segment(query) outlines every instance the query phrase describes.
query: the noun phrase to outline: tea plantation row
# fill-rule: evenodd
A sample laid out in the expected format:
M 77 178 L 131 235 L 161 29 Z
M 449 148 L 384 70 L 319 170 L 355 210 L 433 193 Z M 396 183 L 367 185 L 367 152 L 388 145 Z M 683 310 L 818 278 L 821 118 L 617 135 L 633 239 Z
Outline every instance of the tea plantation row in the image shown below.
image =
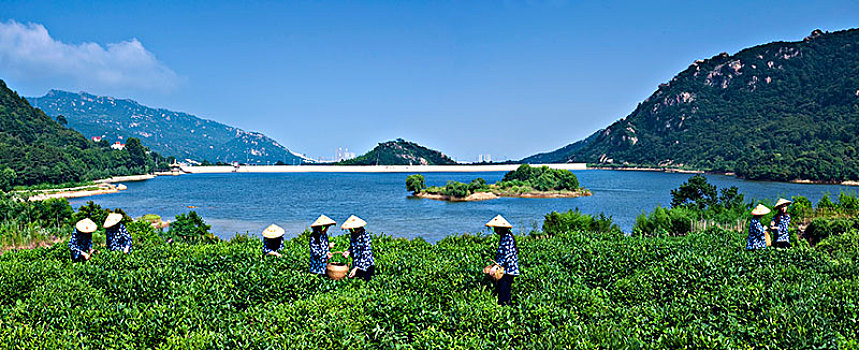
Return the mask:
M 791 250 L 744 251 L 744 236 L 716 231 L 680 237 L 624 237 L 620 235 L 570 232 L 543 239 L 519 237 L 522 274 L 513 284 L 513 307 L 498 307 L 481 269 L 494 252 L 498 237 L 456 236 L 431 245 L 423 241 L 374 237 L 374 246 L 378 275 L 370 283 L 358 280 L 333 281 L 307 275 L 307 236 L 287 240 L 282 258 L 264 257 L 255 238 L 199 245 L 163 244 L 139 236 L 132 256 L 104 251 L 87 263 L 71 263 L 64 243 L 39 250 L 6 252 L 0 259 L 0 348 L 144 348 L 365 349 L 388 348 L 423 349 L 628 348 L 856 348 L 859 331 L 859 265 L 855 254 L 841 255 L 837 260 L 804 244 Z M 338 248 L 347 246 L 347 237 L 337 236 Z

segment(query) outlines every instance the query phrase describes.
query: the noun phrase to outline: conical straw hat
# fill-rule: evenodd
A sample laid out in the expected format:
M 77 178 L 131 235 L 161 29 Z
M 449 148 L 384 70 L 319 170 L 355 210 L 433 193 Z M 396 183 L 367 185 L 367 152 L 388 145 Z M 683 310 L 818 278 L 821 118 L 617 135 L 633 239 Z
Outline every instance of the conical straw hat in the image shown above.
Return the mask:
M 110 213 L 107 217 L 103 225 L 104 228 L 108 228 L 112 227 L 121 221 L 123 217 L 121 214 L 117 213 Z
M 486 226 L 491 227 L 508 228 L 512 228 L 512 225 L 505 219 L 500 215 L 497 215 L 497 216 L 485 224 Z
M 756 208 L 752 210 L 751 215 L 756 216 L 760 216 L 765 215 L 771 212 L 771 210 L 767 207 L 762 204 L 759 204 Z
M 341 227 L 343 229 L 351 229 L 363 227 L 368 223 L 354 215 L 352 215 L 347 219 Z
M 78 231 L 84 233 L 91 233 L 97 230 L 97 224 L 90 219 L 88 217 L 77 222 L 75 226 Z
M 786 199 L 780 198 L 775 205 L 774 208 L 777 208 L 783 205 L 789 205 L 793 202 L 791 201 Z
M 336 224 L 336 222 L 330 218 L 322 214 L 319 218 L 310 225 L 311 227 L 326 226 L 332 225 Z
M 285 232 L 285 230 L 279 226 L 272 224 L 263 231 L 262 235 L 266 238 L 277 238 L 283 236 Z

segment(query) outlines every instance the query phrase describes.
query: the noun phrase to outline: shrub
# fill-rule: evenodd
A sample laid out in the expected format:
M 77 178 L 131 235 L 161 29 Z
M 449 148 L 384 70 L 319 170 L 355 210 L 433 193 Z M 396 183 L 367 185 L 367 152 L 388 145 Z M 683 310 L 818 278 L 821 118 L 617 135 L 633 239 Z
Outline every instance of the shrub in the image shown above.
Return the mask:
M 633 227 L 632 233 L 635 235 L 649 236 L 670 235 L 685 235 L 691 232 L 692 228 L 692 222 L 699 219 L 699 212 L 695 210 L 683 207 L 669 208 L 656 207 L 649 215 L 643 213 L 638 216 Z
M 859 230 L 854 228 L 842 234 L 829 237 L 819 242 L 814 248 L 827 253 L 834 258 L 842 259 L 849 258 L 854 258 L 859 256 Z
M 804 233 L 804 237 L 808 240 L 810 244 L 814 245 L 831 236 L 836 236 L 841 235 L 853 229 L 859 229 L 859 218 L 844 219 L 838 218 L 815 218 L 808 225 Z
M 542 229 L 545 233 L 552 234 L 557 234 L 562 232 L 577 231 L 604 233 L 621 233 L 620 227 L 613 223 L 611 216 L 607 217 L 602 213 L 597 217 L 581 213 L 578 208 L 561 213 L 556 212 L 552 212 L 545 215 Z
M 418 194 L 419 193 L 426 188 L 424 176 L 419 174 L 415 174 L 407 176 L 406 181 L 406 189 L 414 194 Z
M 177 215 L 175 221 L 170 226 L 169 237 L 178 242 L 187 243 L 209 243 L 219 240 L 215 236 L 210 233 L 211 226 L 205 223 L 202 218 L 194 211 L 190 211 L 189 213 Z
M 823 208 L 830 209 L 835 208 L 838 206 L 836 204 L 832 202 L 830 198 L 828 193 L 827 193 L 818 201 L 817 206 L 817 208 Z
M 467 197 L 470 193 L 469 186 L 463 183 L 454 181 L 448 181 L 444 188 L 442 193 L 447 196 L 460 198 Z

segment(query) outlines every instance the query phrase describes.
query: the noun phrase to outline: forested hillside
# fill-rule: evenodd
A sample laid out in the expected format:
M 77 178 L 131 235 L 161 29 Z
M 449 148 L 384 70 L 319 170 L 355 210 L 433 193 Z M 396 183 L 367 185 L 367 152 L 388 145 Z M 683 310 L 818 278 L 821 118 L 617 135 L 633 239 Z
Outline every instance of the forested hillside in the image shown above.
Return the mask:
M 359 157 L 341 162 L 341 164 L 356 165 L 445 165 L 456 164 L 456 162 L 442 153 L 402 139 L 384 142 L 379 144 L 369 152 Z
M 51 90 L 44 97 L 31 97 L 27 99 L 35 106 L 54 116 L 63 115 L 68 120 L 69 126 L 78 130 L 88 137 L 97 136 L 106 138 L 112 142 L 125 140 L 131 137 L 138 138 L 154 150 L 162 154 L 182 159 L 187 158 L 199 161 L 206 160 L 213 162 L 228 162 L 237 161 L 242 163 L 259 164 L 282 162 L 288 164 L 300 164 L 310 160 L 291 151 L 276 141 L 261 133 L 247 131 L 189 114 L 144 106 L 132 100 L 55 90 Z
M 723 53 L 706 60 L 698 60 L 658 89 L 629 115 L 609 126 L 584 146 L 568 149 L 557 161 L 660 166 L 683 166 L 707 170 L 732 171 L 745 178 L 781 180 L 806 179 L 822 181 L 859 180 L 859 29 L 828 33 L 816 31 L 800 42 L 776 42 L 745 49 L 733 55 Z
M 136 137 L 128 139 L 124 150 L 113 150 L 107 142 L 92 142 L 76 131 L 65 126 L 62 117 L 55 121 L 40 110 L 31 106 L 26 100 L 7 87 L 4 81 L 0 80 L 0 192 L 16 185 L 32 185 L 44 183 L 55 183 L 76 182 L 118 175 L 139 174 L 149 172 L 156 168 L 166 168 L 168 160 L 153 152 L 149 152 Z

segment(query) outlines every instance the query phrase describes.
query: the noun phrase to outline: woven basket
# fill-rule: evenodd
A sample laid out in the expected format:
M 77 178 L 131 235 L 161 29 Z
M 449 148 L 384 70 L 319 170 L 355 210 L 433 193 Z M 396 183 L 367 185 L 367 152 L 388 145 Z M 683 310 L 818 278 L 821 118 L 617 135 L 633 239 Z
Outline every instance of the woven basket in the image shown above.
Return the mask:
M 494 281 L 497 281 L 503 277 L 505 272 L 503 267 L 494 262 L 492 264 L 488 265 L 483 268 L 483 272 L 491 279 Z M 497 268 L 494 275 L 491 272 L 492 268 L 497 266 Z
M 345 277 L 349 270 L 349 265 L 346 263 L 329 262 L 326 267 L 326 274 L 330 279 L 335 280 L 339 280 Z M 333 254 L 344 254 L 341 252 L 333 252 Z

